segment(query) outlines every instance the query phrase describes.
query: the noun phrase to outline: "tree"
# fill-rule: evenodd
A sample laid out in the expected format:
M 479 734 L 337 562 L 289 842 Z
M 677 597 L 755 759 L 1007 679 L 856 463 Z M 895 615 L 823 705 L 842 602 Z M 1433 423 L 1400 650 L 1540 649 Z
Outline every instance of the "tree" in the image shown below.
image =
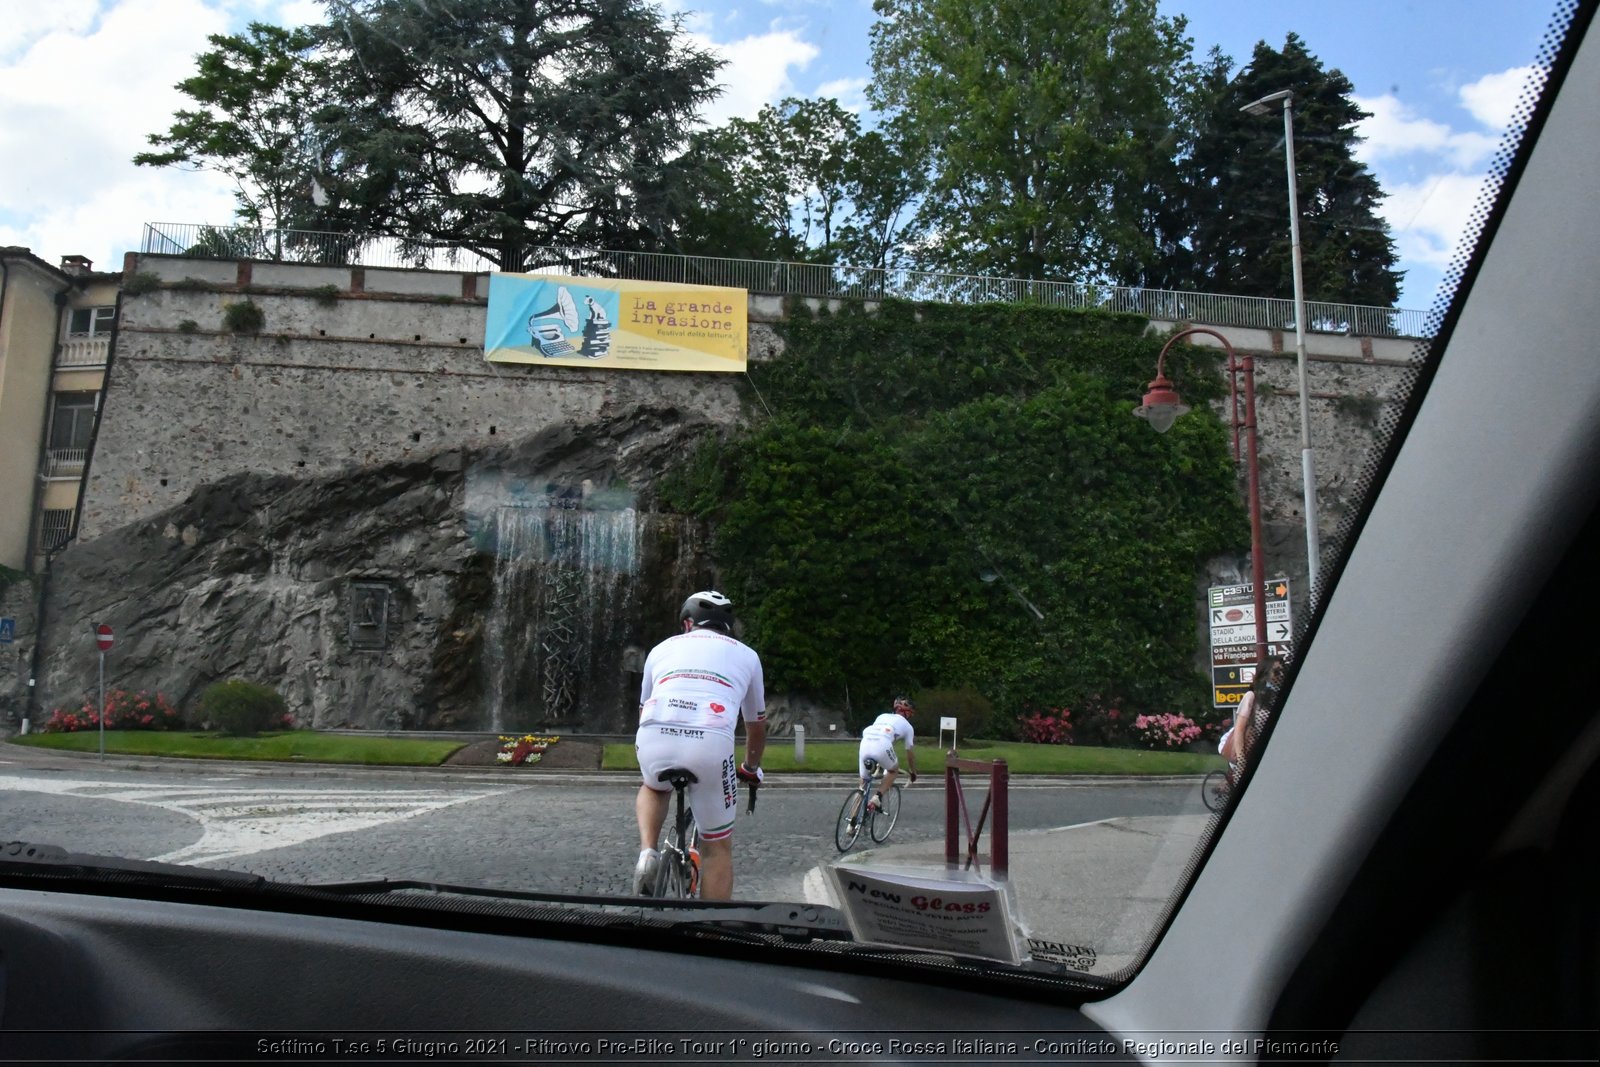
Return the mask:
M 235 180 L 236 216 L 249 225 L 269 229 L 302 223 L 316 215 L 327 178 L 314 116 L 325 103 L 330 70 L 312 31 L 251 23 L 244 34 L 210 36 L 211 49 L 197 57 L 197 73 L 176 86 L 200 107 L 176 112 L 170 130 L 147 137 L 156 150 L 137 154 L 132 161 L 142 166 L 176 166 L 220 172 Z
M 1193 156 L 1187 160 L 1191 258 L 1178 269 L 1186 286 L 1204 291 L 1286 298 L 1293 294 L 1291 245 L 1288 224 L 1282 118 L 1276 107 L 1271 117 L 1241 113 L 1243 105 L 1285 88 L 1294 91 L 1295 156 L 1305 291 L 1308 299 L 1389 307 L 1396 301 L 1403 272 L 1393 269 L 1398 257 L 1386 223 L 1377 212 L 1383 194 L 1377 180 L 1355 156 L 1356 125 L 1368 115 L 1351 100 L 1353 86 L 1339 70 L 1327 70 L 1292 32 L 1280 51 L 1258 42 L 1250 62 L 1230 81 L 1222 82 L 1213 65 Z
M 928 229 L 927 254 L 937 266 L 1053 279 L 1096 275 L 1119 279 L 1135 275 L 1156 256 L 1146 217 L 1152 195 L 1162 187 L 1182 140 L 1178 101 L 1194 74 L 1183 19 L 1158 16 L 1156 0 L 1067 0 L 1049 5 L 1023 0 L 875 0 L 880 20 L 872 29 L 872 101 L 903 118 L 907 131 L 929 154 L 931 179 L 919 216 Z
M 656 6 L 640 0 L 331 0 L 328 38 L 347 100 L 330 114 L 331 141 L 367 185 L 363 200 L 384 205 L 393 226 L 407 234 L 471 248 L 506 269 L 525 268 L 530 248 L 547 245 L 652 248 L 671 230 L 687 199 L 684 168 L 674 166 L 697 111 L 718 93 L 713 78 L 721 62 L 686 41 L 679 18 L 665 21 Z
M 684 161 L 697 195 L 685 218 L 679 242 L 683 251 L 740 258 L 796 260 L 881 267 L 902 239 L 919 178 L 889 132 L 861 132 L 859 119 L 832 98 L 790 99 L 763 107 L 753 120 L 735 118 L 719 128 L 696 133 Z

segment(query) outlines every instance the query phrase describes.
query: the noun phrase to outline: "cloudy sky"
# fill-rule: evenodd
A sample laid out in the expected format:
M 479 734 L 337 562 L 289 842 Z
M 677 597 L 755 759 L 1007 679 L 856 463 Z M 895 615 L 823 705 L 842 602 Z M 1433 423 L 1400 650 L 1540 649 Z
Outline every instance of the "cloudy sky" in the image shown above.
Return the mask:
M 116 268 L 125 251 L 136 249 L 145 221 L 226 223 L 234 207 L 227 183 L 213 176 L 132 166 L 131 159 L 186 101 L 172 86 L 188 75 L 209 34 L 239 31 L 251 19 L 287 25 L 320 20 L 321 6 L 309 0 L 0 0 L 0 245 L 24 245 L 52 263 L 68 252 L 89 255 L 99 267 Z M 1359 103 L 1370 112 L 1362 153 L 1389 195 L 1384 207 L 1408 274 L 1400 306 L 1428 309 L 1478 198 L 1480 183 L 1524 91 L 1555 0 L 1160 0 L 1164 13 L 1186 15 L 1198 55 L 1216 46 L 1242 64 L 1258 39 L 1280 46 L 1289 30 L 1299 34 L 1314 54 L 1352 79 Z M 708 119 L 750 114 L 785 95 L 830 95 L 865 112 L 871 0 L 670 0 L 696 36 L 726 57 L 725 92 Z

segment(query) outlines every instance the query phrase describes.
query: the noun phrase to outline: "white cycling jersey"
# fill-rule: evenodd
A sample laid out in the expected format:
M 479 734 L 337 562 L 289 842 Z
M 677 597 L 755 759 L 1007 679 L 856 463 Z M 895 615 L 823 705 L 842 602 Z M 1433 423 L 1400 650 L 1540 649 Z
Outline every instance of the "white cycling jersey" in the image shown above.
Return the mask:
M 865 760 L 870 757 L 886 770 L 898 770 L 899 765 L 894 746 L 897 739 L 903 741 L 908 751 L 914 746 L 914 732 L 908 718 L 895 712 L 889 712 L 879 716 L 862 731 L 858 752 L 858 771 L 862 778 L 868 777 Z
M 893 750 L 894 743 L 898 740 L 903 742 L 908 749 L 914 746 L 914 731 L 908 719 L 899 713 L 889 712 L 880 715 L 862 731 L 861 745 L 864 749 L 870 745 L 874 750 Z
M 764 682 L 761 661 L 755 651 L 734 638 L 712 629 L 701 627 L 668 639 L 653 648 L 645 663 L 641 692 L 641 725 L 673 725 L 703 729 L 733 740 L 738 716 L 752 722 L 764 721 Z

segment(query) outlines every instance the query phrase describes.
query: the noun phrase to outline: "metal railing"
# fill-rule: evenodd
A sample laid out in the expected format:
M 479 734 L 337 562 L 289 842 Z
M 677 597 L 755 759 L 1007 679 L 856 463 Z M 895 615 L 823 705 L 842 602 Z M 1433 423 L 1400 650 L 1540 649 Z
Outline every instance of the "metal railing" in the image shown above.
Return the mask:
M 972 869 L 980 860 L 979 846 L 988 817 L 993 813 L 993 822 L 990 834 L 990 869 L 993 877 L 1003 880 L 1009 876 L 1009 769 L 1007 760 L 984 761 L 959 758 L 953 749 L 947 756 L 945 767 L 946 827 L 945 832 L 945 861 L 949 867 Z M 975 826 L 968 809 L 961 776 L 961 771 L 987 776 L 989 786 Z
M 107 362 L 109 350 L 109 337 L 96 337 L 92 338 L 70 338 L 61 344 L 57 362 L 57 367 L 87 367 L 104 366 Z
M 595 276 L 731 287 L 762 295 L 879 300 L 889 298 L 945 303 L 1009 302 L 1140 314 L 1155 320 L 1287 331 L 1295 329 L 1294 302 L 1286 299 L 1184 292 L 1098 284 L 813 263 L 728 259 L 660 253 L 532 246 L 518 249 L 509 264 L 459 245 L 407 237 L 161 223 L 145 224 L 142 253 L 212 259 L 255 259 L 313 265 L 412 268 L 476 272 L 503 270 Z M 1428 337 L 1428 315 L 1424 311 L 1307 301 L 1308 331 L 1375 337 Z
M 70 537 L 74 510 L 75 509 L 47 509 L 43 511 L 40 518 L 39 537 L 38 542 L 40 550 L 46 552 L 53 551 L 65 544 Z
M 48 478 L 81 475 L 86 460 L 87 448 L 49 448 L 44 461 L 44 475 Z

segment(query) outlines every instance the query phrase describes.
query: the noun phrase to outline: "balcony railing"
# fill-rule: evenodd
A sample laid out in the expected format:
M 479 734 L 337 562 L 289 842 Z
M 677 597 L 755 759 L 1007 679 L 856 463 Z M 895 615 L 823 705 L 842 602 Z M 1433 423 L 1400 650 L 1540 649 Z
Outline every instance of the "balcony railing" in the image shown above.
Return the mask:
M 72 337 L 62 343 L 57 360 L 57 367 L 97 367 L 106 365 L 109 351 L 109 337 Z
M 47 451 L 43 472 L 46 478 L 73 477 L 81 475 L 86 461 L 87 449 L 81 448 L 52 448 Z
M 253 259 L 321 265 L 408 268 L 484 272 L 501 269 L 735 287 L 756 294 L 822 298 L 899 299 L 948 303 L 1014 302 L 1136 313 L 1152 319 L 1292 332 L 1295 327 L 1294 302 L 1286 299 L 1183 292 L 1108 285 L 827 264 L 747 260 L 593 249 L 533 247 L 519 249 L 513 264 L 502 264 L 468 248 L 416 238 L 149 222 L 144 229 L 143 253 L 207 259 Z M 1432 332 L 1426 311 L 1311 301 L 1306 304 L 1308 331 L 1380 337 L 1426 337 Z

